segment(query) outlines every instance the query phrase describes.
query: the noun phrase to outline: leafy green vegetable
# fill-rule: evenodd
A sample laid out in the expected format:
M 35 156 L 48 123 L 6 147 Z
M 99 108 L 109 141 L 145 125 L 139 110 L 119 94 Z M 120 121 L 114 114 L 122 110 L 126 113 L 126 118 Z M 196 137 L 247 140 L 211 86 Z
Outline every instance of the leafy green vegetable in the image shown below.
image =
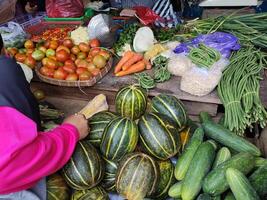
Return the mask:
M 148 74 L 144 72 L 142 73 L 135 74 L 135 78 L 137 79 L 138 83 L 142 88 L 147 89 L 151 89 L 155 87 L 156 85 L 156 84 L 153 78 Z
M 116 53 L 121 52 L 125 44 L 130 44 L 132 47 L 133 40 L 138 29 L 139 27 L 140 29 L 140 25 L 136 23 L 135 23 L 133 24 L 132 24 L 125 26 L 123 32 L 121 32 L 118 40 L 114 45 L 114 47 L 113 47 Z

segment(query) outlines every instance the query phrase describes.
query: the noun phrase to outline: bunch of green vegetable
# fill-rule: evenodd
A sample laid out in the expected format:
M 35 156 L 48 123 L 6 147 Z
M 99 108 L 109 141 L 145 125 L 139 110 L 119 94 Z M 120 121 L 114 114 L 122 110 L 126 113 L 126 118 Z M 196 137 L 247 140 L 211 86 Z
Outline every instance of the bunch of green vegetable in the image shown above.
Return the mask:
M 188 32 L 195 36 L 199 34 L 204 34 L 211 33 L 217 31 L 223 31 L 231 33 L 238 37 L 242 44 L 246 45 L 251 43 L 256 46 L 266 48 L 267 46 L 267 13 L 250 14 L 238 16 L 233 16 L 237 13 L 233 13 L 233 14 L 225 17 L 221 16 L 215 18 L 211 18 L 200 20 L 192 20 L 188 22 L 182 28 L 184 32 Z
M 136 78 L 140 86 L 146 89 L 151 89 L 155 87 L 156 87 L 156 83 L 161 83 L 166 81 L 170 79 L 171 77 L 171 75 L 167 68 L 168 60 L 166 57 L 162 56 L 158 56 L 153 62 L 154 72 L 153 76 L 152 76 L 147 73 L 142 73 L 136 74 Z
M 233 54 L 230 60 L 230 64 L 224 72 L 218 86 L 218 93 L 221 100 L 225 108 L 224 126 L 237 134 L 242 135 L 244 134 L 244 130 L 248 127 L 251 127 L 255 123 L 259 123 L 261 127 L 265 127 L 267 118 L 267 113 L 264 107 L 261 102 L 259 95 L 260 83 L 260 74 L 266 64 L 267 64 L 266 55 L 260 51 L 252 47 L 247 48 L 242 48 L 237 52 Z
M 154 68 L 155 68 L 154 73 L 154 78 L 157 83 L 161 83 L 166 81 L 170 79 L 171 77 L 171 75 L 167 68 L 168 60 L 166 57 L 162 56 L 158 56 L 153 62 Z
M 171 186 L 168 193 L 170 197 L 177 199 L 221 199 L 225 196 L 232 196 L 233 199 L 249 199 L 253 200 L 266 199 L 267 189 L 267 166 L 266 159 L 259 157 L 261 154 L 260 149 L 245 139 L 233 133 L 221 125 L 214 122 L 208 114 L 204 112 L 200 114 L 201 127 L 197 128 L 190 139 L 185 149 L 179 157 L 175 167 L 174 174 L 175 177 L 178 182 Z M 260 163 L 257 167 L 255 164 L 256 162 Z M 232 149 L 236 152 L 234 155 Z
M 188 56 L 194 64 L 195 64 L 200 67 L 208 68 L 209 69 L 214 63 L 218 61 L 221 57 L 220 53 L 216 50 L 205 45 L 201 43 L 197 46 L 199 47 L 193 48 L 191 49 Z
M 178 34 L 180 30 L 180 26 L 176 26 L 178 27 L 167 29 L 161 29 L 163 28 L 158 29 L 154 29 L 153 31 L 155 35 L 155 38 L 158 40 L 156 41 L 163 42 L 173 40 L 179 39 L 179 38 L 181 39 Z
M 135 24 L 132 24 L 125 26 L 123 30 L 120 34 L 118 41 L 115 43 L 113 47 L 116 53 L 121 52 L 126 44 L 132 45 L 133 41 L 134 38 L 137 31 L 140 26 L 138 23 L 133 23 Z

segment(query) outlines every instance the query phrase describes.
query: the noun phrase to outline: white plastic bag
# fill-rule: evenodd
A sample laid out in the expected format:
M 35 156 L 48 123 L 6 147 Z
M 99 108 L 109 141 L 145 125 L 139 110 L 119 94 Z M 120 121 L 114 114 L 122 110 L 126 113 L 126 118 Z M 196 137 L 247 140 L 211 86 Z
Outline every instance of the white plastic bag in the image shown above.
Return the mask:
M 168 65 L 168 71 L 173 75 L 177 76 L 181 76 L 193 67 L 197 66 L 188 58 L 188 57 L 183 54 L 178 54 L 178 55 L 173 53 L 169 60 Z
M 180 88 L 184 91 L 197 96 L 203 96 L 208 94 L 213 91 L 219 82 L 221 78 L 222 74 L 222 71 L 226 68 L 229 63 L 228 59 L 223 58 L 218 61 L 218 62 L 214 63 L 212 67 L 210 69 L 202 68 L 201 68 L 197 66 L 192 67 L 190 70 L 184 73 L 181 80 L 181 84 Z
M 6 26 L 2 27 L 0 27 L 0 33 L 3 39 L 4 45 L 6 47 L 16 47 L 20 48 L 23 45 L 26 38 L 26 34 L 23 29 L 18 23 L 12 22 L 8 22 L 7 27 Z
M 30 68 L 26 65 L 22 63 L 18 62 L 17 62 L 21 67 L 23 71 L 25 76 L 28 83 L 30 83 L 33 77 L 33 72 L 31 68 Z

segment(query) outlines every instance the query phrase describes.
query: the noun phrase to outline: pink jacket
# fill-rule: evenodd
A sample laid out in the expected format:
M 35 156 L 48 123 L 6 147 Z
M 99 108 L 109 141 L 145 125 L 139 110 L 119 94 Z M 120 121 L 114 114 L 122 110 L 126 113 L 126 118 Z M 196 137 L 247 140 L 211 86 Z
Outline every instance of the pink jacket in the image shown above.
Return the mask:
M 7 107 L 0 107 L 0 194 L 6 194 L 23 190 L 28 189 L 35 185 L 40 179 L 55 172 L 64 166 L 64 165 L 70 158 L 74 150 L 76 144 L 79 138 L 78 130 L 72 125 L 68 124 L 64 124 L 48 132 L 38 132 L 35 123 L 30 119 L 13 108 Z

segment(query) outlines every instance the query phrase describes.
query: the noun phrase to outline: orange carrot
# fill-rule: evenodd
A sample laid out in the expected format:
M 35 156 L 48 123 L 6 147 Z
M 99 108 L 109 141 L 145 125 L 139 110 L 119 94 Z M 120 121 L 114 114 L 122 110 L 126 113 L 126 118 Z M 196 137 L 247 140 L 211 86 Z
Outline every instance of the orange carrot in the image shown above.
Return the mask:
M 120 71 L 121 71 L 123 65 L 130 59 L 134 56 L 134 52 L 130 51 L 127 51 L 115 67 L 114 73 L 116 74 L 117 73 Z
M 123 76 L 138 72 L 143 71 L 145 68 L 145 63 L 142 59 L 142 61 L 140 61 L 133 65 L 128 68 L 127 70 L 118 72 L 117 74 L 116 72 L 116 76 Z
M 122 70 L 124 70 L 124 71 L 128 69 L 130 66 L 143 59 L 143 56 L 141 54 L 135 53 L 133 57 L 130 59 L 123 65 Z
M 152 64 L 150 63 L 151 62 L 145 59 L 144 60 L 144 61 L 146 65 L 146 69 L 148 70 L 152 68 Z

